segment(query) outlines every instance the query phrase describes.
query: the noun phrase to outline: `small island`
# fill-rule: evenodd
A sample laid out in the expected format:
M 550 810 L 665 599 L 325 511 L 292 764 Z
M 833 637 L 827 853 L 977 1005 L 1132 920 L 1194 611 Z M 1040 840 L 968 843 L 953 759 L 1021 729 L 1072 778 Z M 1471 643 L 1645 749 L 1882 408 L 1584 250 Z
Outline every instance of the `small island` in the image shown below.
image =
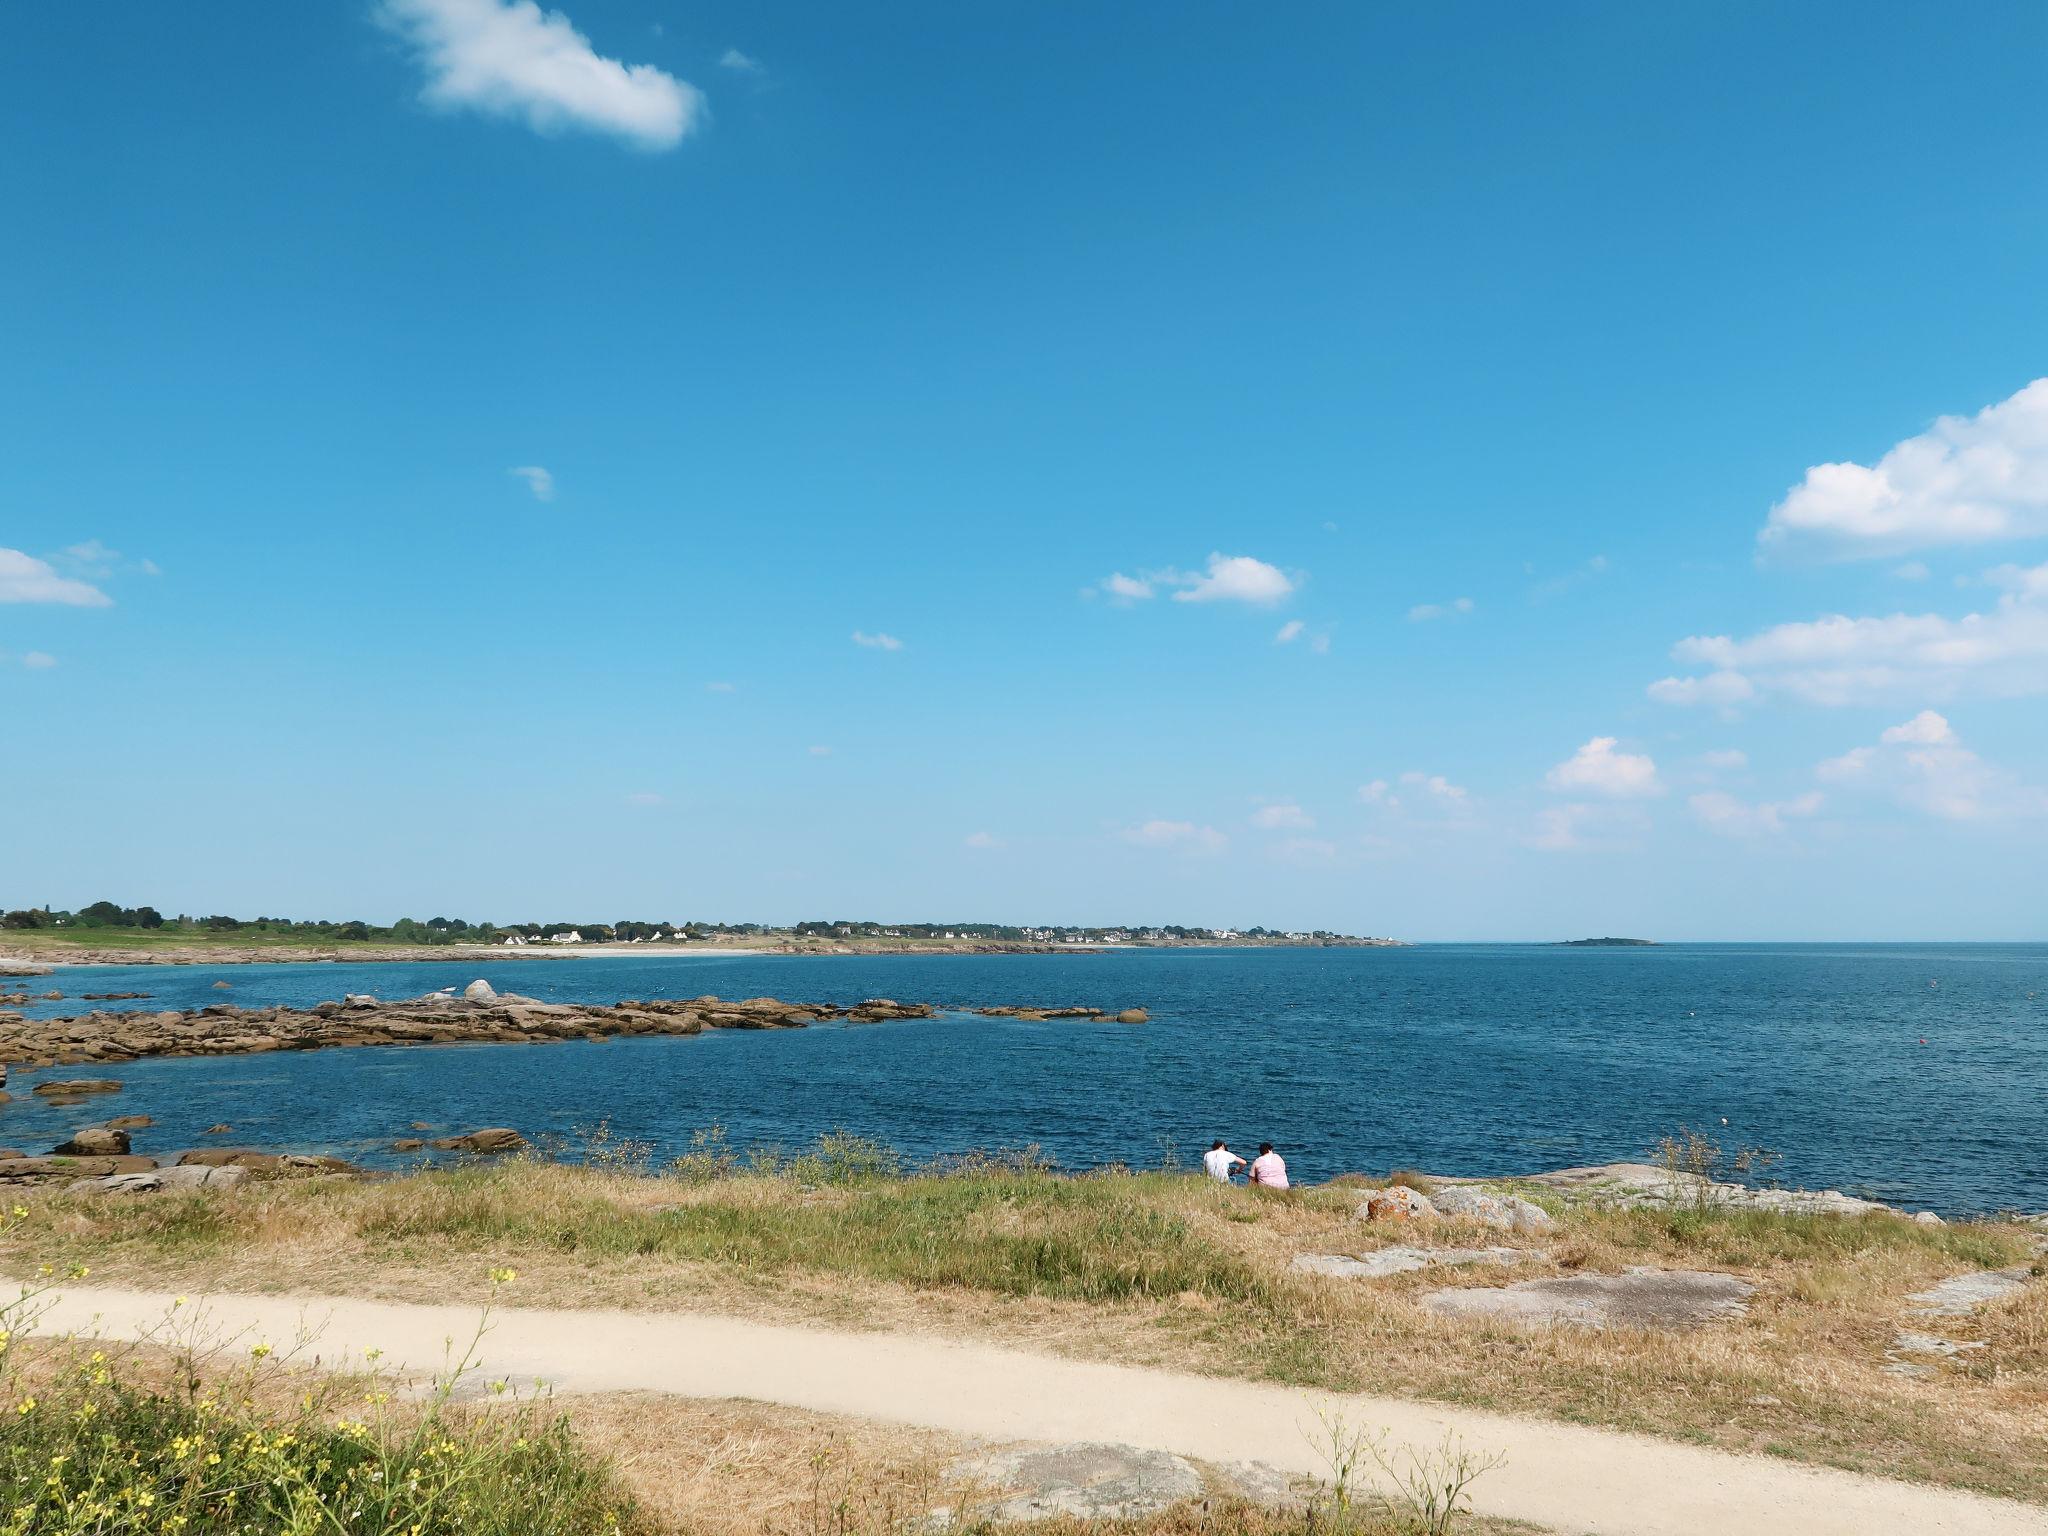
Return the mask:
M 1656 941 L 1638 938 L 1610 937 L 1585 938 L 1557 942 L 1551 947 L 1656 947 Z

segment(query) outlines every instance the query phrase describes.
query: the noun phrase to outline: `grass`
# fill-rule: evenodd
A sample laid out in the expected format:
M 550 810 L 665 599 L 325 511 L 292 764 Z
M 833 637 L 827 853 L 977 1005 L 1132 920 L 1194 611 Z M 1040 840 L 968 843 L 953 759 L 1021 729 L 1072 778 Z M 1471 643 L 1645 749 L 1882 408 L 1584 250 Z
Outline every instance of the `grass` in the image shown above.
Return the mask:
M 521 1303 L 710 1310 L 847 1327 L 957 1333 L 1069 1354 L 1532 1413 L 2048 1502 L 2048 1305 L 2035 1290 L 1953 1324 L 1952 1335 L 1988 1344 L 1920 1381 L 1885 1372 L 1909 1293 L 1952 1273 L 2031 1262 L 2037 1234 L 2000 1223 L 1925 1227 L 1889 1216 L 1813 1217 L 1743 1210 L 1568 1210 L 1534 1262 L 1515 1270 L 1435 1271 L 1366 1284 L 1294 1275 L 1287 1262 L 1299 1252 L 1364 1252 L 1390 1241 L 1488 1243 L 1498 1235 L 1452 1223 L 1387 1231 L 1352 1219 L 1355 1194 L 1337 1189 L 1262 1195 L 1184 1176 L 1116 1171 L 1066 1178 L 1020 1160 L 904 1174 L 863 1144 L 841 1141 L 755 1167 L 709 1141 L 669 1176 L 649 1176 L 629 1146 L 608 1150 L 608 1168 L 521 1162 L 427 1173 L 383 1183 L 289 1182 L 125 1201 L 50 1194 L 0 1249 L 0 1264 L 87 1262 L 115 1280 L 262 1290 L 332 1291 L 391 1299 L 458 1300 L 488 1264 L 518 1265 Z M 1437 1317 L 1418 1303 L 1429 1288 L 1640 1266 L 1726 1269 L 1759 1283 L 1748 1317 L 1691 1333 L 1543 1330 Z

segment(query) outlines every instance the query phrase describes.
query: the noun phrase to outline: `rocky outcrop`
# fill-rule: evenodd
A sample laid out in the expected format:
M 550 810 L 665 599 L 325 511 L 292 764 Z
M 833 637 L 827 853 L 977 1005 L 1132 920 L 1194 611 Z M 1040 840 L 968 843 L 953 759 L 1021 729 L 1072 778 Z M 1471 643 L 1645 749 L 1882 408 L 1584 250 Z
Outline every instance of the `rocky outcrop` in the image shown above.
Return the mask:
M 829 1020 L 877 1021 L 931 1017 L 937 1011 L 928 1005 L 873 998 L 848 1007 L 788 1003 L 770 997 L 727 1002 L 715 996 L 602 1005 L 549 1003 L 500 993 L 488 1001 L 441 994 L 394 1003 L 354 994 L 309 1008 L 241 1008 L 223 1003 L 188 1012 L 104 1011 L 55 1020 L 0 1017 L 0 1060 L 42 1067 L 127 1061 L 145 1057 L 218 1055 L 363 1046 L 585 1040 L 642 1035 L 694 1035 L 707 1030 L 792 1028 Z M 58 1097 L 120 1088 L 112 1079 L 39 1084 L 36 1092 Z
M 1355 1208 L 1357 1218 L 1364 1221 L 1401 1223 L 1434 1218 L 1439 1213 L 1431 1198 L 1405 1185 L 1395 1185 L 1387 1188 L 1367 1192 Z
M 131 1152 L 130 1138 L 126 1130 L 101 1127 L 80 1129 L 74 1132 L 69 1140 L 52 1149 L 53 1155 L 78 1157 L 125 1156 Z
M 527 1146 L 526 1139 L 517 1131 L 509 1128 L 498 1127 L 478 1130 L 462 1135 L 435 1139 L 430 1144 L 433 1149 L 444 1151 L 459 1151 L 480 1154 L 500 1154 L 520 1150 Z
M 1122 1023 L 1144 1023 L 1150 1016 L 1142 1009 L 1129 1009 L 1113 1014 L 1102 1008 L 1074 1006 L 1049 1007 L 1007 1005 L 977 1008 L 974 1012 L 987 1017 L 1003 1017 L 1029 1021 L 1076 1019 L 1096 1021 L 1110 1019 Z
M 98 1177 L 115 1174 L 154 1171 L 157 1165 L 153 1159 L 139 1156 L 103 1156 L 81 1157 L 53 1155 L 44 1157 L 24 1156 L 0 1159 L 0 1188 L 67 1183 L 83 1177 Z
M 1556 1227 L 1555 1219 L 1534 1203 L 1516 1196 L 1495 1193 L 1467 1186 L 1440 1188 L 1434 1198 L 1436 1209 L 1444 1216 L 1473 1221 L 1495 1229 L 1533 1233 L 1548 1232 Z
M 49 1080 L 38 1084 L 32 1090 L 35 1094 L 52 1098 L 75 1098 L 91 1094 L 120 1092 L 124 1085 L 118 1080 L 106 1079 Z
M 342 1159 L 310 1154 L 279 1154 L 250 1149 L 211 1148 L 188 1151 L 180 1157 L 176 1166 L 183 1168 L 238 1168 L 255 1177 L 286 1177 L 328 1174 L 362 1176 L 365 1171 Z

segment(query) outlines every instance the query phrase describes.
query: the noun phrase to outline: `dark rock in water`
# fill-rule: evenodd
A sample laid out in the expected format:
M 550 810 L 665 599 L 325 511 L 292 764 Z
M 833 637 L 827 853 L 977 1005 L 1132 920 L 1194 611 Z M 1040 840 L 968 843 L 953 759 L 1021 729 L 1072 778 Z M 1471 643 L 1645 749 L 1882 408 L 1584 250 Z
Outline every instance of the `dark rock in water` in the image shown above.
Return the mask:
M 77 1097 L 90 1094 L 122 1091 L 123 1085 L 119 1080 L 94 1079 L 50 1080 L 37 1084 L 32 1091 L 38 1095 L 59 1098 Z
M 224 980 L 219 980 L 212 984 L 213 989 L 218 990 L 231 990 L 233 984 Z
M 497 1154 L 519 1150 L 527 1145 L 525 1138 L 517 1131 L 509 1128 L 498 1127 L 481 1129 L 464 1135 L 436 1139 L 430 1144 L 435 1150 L 464 1151 L 481 1154 Z
M 1122 1024 L 1141 1024 L 1149 1021 L 1149 1014 L 1147 1010 L 1141 1007 L 1122 1010 L 1115 1017 L 1115 1022 Z
M 392 1142 L 391 1147 L 392 1152 L 407 1153 L 423 1150 L 426 1142 L 418 1138 L 403 1138 Z
M 154 1125 L 153 1117 L 146 1115 L 127 1115 L 112 1118 L 105 1122 L 107 1128 L 117 1130 L 128 1130 L 148 1128 Z
M 219 1123 L 207 1128 L 203 1134 L 210 1135 L 216 1135 L 231 1134 L 233 1129 L 231 1125 L 224 1123 Z
M 101 1127 L 81 1129 L 74 1132 L 69 1140 L 54 1148 L 52 1156 L 126 1156 L 132 1151 L 127 1130 Z

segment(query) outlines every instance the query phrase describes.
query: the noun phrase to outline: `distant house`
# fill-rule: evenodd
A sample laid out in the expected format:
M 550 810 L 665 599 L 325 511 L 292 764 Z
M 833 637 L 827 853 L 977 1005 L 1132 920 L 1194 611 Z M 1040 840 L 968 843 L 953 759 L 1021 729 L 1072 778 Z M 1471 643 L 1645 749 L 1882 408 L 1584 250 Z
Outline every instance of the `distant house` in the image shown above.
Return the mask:
M 549 942 L 556 944 L 578 944 L 584 942 L 580 932 L 572 929 L 552 936 Z

